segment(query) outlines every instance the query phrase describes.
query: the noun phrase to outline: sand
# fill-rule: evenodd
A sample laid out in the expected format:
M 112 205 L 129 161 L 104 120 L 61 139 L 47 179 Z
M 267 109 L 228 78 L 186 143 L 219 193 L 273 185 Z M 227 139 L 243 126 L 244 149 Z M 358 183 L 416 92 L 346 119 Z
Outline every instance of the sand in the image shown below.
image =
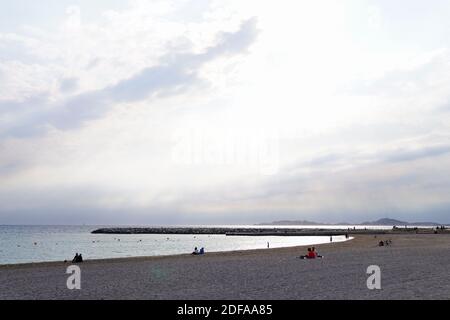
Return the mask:
M 133 258 L 87 261 L 81 264 L 81 290 L 69 290 L 66 286 L 68 263 L 48 263 L 0 266 L 0 299 L 263 299 L 450 299 L 450 235 L 409 235 L 371 236 L 358 236 L 347 242 L 315 246 L 325 259 L 303 260 L 296 258 L 307 250 L 302 247 L 219 253 L 208 253 L 203 256 L 182 255 L 162 257 Z M 366 270 L 369 265 L 378 265 L 381 269 L 381 290 L 368 290 L 366 283 L 367 277 Z M 378 240 L 392 238 L 393 244 L 387 247 L 377 247 Z

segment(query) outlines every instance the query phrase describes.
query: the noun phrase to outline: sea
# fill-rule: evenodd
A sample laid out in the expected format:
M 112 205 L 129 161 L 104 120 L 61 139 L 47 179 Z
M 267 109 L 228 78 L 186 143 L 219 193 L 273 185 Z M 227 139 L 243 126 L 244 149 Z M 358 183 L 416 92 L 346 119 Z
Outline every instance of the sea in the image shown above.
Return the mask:
M 195 247 L 204 247 L 206 252 L 216 252 L 240 250 L 262 249 L 267 247 L 274 248 L 321 244 L 330 242 L 330 237 L 326 236 L 237 236 L 215 235 L 184 235 L 150 234 L 128 235 L 94 234 L 90 233 L 98 228 L 109 227 L 126 227 L 124 226 L 53 226 L 47 225 L 43 226 L 31 225 L 0 225 L 0 265 L 71 260 L 76 253 L 81 253 L 84 259 L 99 259 L 124 257 L 157 256 L 191 253 Z M 270 228 L 328 228 L 332 229 L 341 228 L 346 229 L 350 226 L 247 226 L 243 225 L 227 226 L 186 226 L 190 227 L 223 227 Z M 333 236 L 333 242 L 339 242 L 348 240 L 344 236 Z M 376 228 L 373 226 L 356 226 L 356 228 Z M 391 227 L 377 227 L 390 229 Z

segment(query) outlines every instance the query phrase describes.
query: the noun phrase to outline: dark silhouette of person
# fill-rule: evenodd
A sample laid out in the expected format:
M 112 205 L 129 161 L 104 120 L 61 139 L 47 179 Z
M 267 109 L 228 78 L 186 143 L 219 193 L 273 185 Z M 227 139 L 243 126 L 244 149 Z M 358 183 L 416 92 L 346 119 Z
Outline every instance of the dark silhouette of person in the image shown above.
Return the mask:
M 76 253 L 75 257 L 73 258 L 72 263 L 79 263 L 83 262 L 83 259 L 81 254 Z

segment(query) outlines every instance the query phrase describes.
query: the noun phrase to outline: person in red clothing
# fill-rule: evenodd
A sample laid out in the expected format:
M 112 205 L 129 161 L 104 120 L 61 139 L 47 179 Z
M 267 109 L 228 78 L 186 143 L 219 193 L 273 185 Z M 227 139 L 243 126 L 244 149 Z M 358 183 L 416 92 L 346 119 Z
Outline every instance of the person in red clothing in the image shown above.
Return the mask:
M 308 248 L 308 252 L 307 255 L 303 255 L 299 257 L 302 259 L 308 259 L 323 258 L 323 256 L 319 255 L 318 254 L 314 247 L 310 248 Z
M 311 251 L 314 253 L 315 258 L 323 258 L 323 256 L 318 254 L 318 253 L 315 249 L 315 247 L 312 247 Z
M 314 248 L 310 248 L 312 249 L 309 249 L 308 256 L 309 259 L 314 259 L 316 258 L 316 254 Z
M 315 257 L 315 255 L 312 249 L 313 248 L 308 248 L 308 252 L 307 255 L 303 255 L 299 257 L 302 259 L 314 259 Z

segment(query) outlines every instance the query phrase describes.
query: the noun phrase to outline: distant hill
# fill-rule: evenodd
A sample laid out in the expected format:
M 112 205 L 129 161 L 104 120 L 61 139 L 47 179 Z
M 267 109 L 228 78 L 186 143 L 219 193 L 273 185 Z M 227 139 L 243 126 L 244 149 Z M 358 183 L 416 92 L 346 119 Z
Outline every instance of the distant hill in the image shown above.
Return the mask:
M 330 223 L 329 224 L 325 223 L 320 223 L 311 221 L 303 220 L 284 220 L 265 223 L 260 223 L 256 225 L 300 225 L 298 226 L 305 225 L 368 225 L 391 226 L 406 226 L 404 225 L 411 226 L 440 226 L 444 224 L 433 222 L 409 222 L 393 219 L 387 218 L 383 218 L 375 221 L 368 221 L 360 223 L 353 223 L 355 224 L 347 223 L 340 223 L 336 224 Z
M 408 222 L 394 219 L 387 218 L 383 218 L 375 221 L 364 222 L 360 224 L 362 225 L 378 225 L 399 226 L 410 225 Z
M 442 225 L 442 224 L 434 222 L 408 222 L 394 219 L 384 218 L 383 218 L 376 221 L 368 222 L 364 222 L 360 224 L 363 225 L 377 225 L 398 226 L 406 226 L 404 225 L 413 226 L 438 226 Z

